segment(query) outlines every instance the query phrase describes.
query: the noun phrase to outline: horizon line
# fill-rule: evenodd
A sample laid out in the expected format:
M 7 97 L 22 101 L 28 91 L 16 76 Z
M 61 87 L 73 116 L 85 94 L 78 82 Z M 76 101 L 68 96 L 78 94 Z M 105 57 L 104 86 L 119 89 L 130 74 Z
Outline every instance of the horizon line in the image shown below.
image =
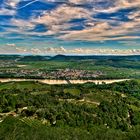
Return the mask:
M 9 56 L 7 55 L 11 56 L 9 55 L 19 56 L 17 55 L 22 56 L 52 56 L 52 57 L 61 55 L 62 56 L 140 56 L 140 54 L 22 54 L 14 53 L 16 54 L 8 53 L 2 53 L 4 54 L 0 54 L 0 57 L 2 55 Z

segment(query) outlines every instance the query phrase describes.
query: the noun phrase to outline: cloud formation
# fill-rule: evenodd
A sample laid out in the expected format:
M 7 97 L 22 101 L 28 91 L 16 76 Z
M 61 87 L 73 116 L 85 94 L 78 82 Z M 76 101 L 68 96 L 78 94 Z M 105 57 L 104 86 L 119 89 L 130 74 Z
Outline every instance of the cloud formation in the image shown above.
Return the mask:
M 78 41 L 93 42 L 93 44 L 97 42 L 108 42 L 109 46 L 113 44 L 112 41 L 113 41 L 124 46 L 130 46 L 129 41 L 137 43 L 130 44 L 135 47 L 139 48 L 140 30 L 140 0 L 78 0 L 4 0 L 0 5 L 0 18 L 2 19 L 0 22 L 0 36 L 5 39 L 5 43 L 9 43 L 12 44 L 16 42 L 22 43 L 23 41 L 30 45 L 29 41 L 30 42 L 35 40 L 48 41 L 54 41 L 63 42 L 57 44 L 58 50 L 54 48 L 54 52 L 58 52 L 63 50 L 63 53 L 65 53 L 65 49 L 60 50 L 60 46 L 66 44 L 65 42 Z M 35 53 L 40 53 L 38 48 L 31 51 Z M 77 52 L 80 53 L 82 49 L 78 49 Z M 123 41 L 128 43 L 119 43 Z
M 117 49 L 97 49 L 87 48 L 85 49 L 81 48 L 67 49 L 61 46 L 62 47 L 58 47 L 54 48 L 56 47 L 42 48 L 44 49 L 33 48 L 28 50 L 23 48 L 16 48 L 17 52 L 21 53 L 22 51 L 22 54 L 26 54 L 27 52 L 31 54 L 49 55 L 61 54 L 70 55 L 140 55 L 140 49 L 127 49 L 123 50 Z

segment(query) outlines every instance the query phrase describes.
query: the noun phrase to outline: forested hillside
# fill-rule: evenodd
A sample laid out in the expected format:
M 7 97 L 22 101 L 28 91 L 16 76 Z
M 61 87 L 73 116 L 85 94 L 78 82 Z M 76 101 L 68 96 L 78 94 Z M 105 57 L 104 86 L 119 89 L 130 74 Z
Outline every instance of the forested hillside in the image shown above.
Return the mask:
M 72 85 L 49 85 L 43 84 L 36 82 L 19 82 L 1 83 L 0 86 L 0 139 L 10 140 L 19 139 L 51 139 L 56 139 L 60 140 L 64 139 L 74 139 L 78 140 L 85 139 L 95 139 L 99 140 L 112 139 L 139 139 L 140 133 L 139 131 L 140 127 L 140 84 L 138 80 L 134 80 L 130 81 L 122 82 L 118 83 L 97 85 L 91 83 Z

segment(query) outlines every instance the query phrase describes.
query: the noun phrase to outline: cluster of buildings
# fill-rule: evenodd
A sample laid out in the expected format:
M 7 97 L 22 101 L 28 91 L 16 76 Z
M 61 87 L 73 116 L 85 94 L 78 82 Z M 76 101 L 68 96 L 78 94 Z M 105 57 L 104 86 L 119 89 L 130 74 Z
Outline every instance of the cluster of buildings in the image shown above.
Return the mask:
M 13 62 L 9 61 L 4 61 L 0 60 L 0 68 L 15 67 L 16 67 L 16 64 L 12 61 Z
M 84 70 L 70 69 L 62 69 L 49 71 L 36 69 L 0 69 L 0 76 L 3 77 L 15 77 L 22 78 L 20 77 L 25 78 L 36 78 L 53 79 L 75 79 L 73 80 L 80 79 L 91 79 L 96 78 L 104 74 L 100 71 L 88 71 Z
M 50 76 L 55 78 L 58 79 L 66 79 L 64 78 L 69 79 L 89 79 L 96 78 L 104 74 L 100 71 L 93 71 L 95 72 L 91 71 L 82 70 L 72 69 L 63 69 L 65 70 L 61 69 L 60 70 L 54 71 L 50 73 Z

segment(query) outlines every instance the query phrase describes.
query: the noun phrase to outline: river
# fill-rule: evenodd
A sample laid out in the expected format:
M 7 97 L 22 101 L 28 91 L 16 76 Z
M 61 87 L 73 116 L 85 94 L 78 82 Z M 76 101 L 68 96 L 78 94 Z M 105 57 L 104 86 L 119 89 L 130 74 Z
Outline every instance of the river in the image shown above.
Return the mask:
M 83 84 L 89 82 L 95 83 L 96 84 L 100 84 L 104 83 L 108 84 L 118 82 L 127 81 L 131 79 L 120 79 L 106 80 L 69 80 L 69 82 L 66 80 L 56 80 L 42 79 L 27 79 L 13 78 L 0 78 L 0 82 L 4 83 L 5 82 L 20 81 L 36 81 L 47 84 L 69 84 L 67 83 L 76 84 Z

